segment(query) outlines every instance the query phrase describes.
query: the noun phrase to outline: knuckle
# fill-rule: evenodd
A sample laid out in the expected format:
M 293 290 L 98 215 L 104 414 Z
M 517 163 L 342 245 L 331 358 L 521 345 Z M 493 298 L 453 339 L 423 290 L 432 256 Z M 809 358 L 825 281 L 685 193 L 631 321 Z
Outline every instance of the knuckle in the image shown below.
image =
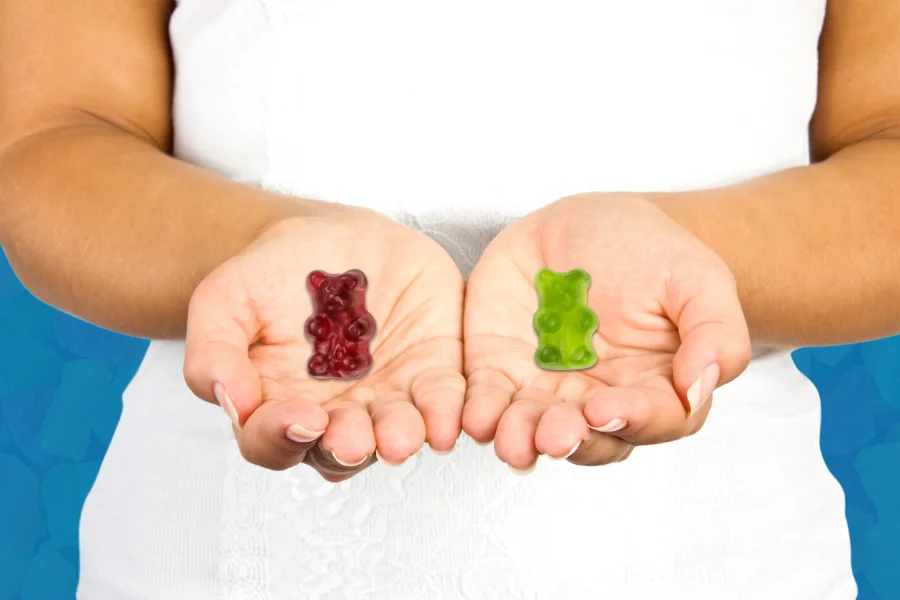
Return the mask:
M 589 439 L 582 443 L 581 447 L 568 460 L 574 464 L 582 466 L 601 466 L 614 463 L 622 453 L 623 447 L 628 446 L 625 442 L 613 438 L 605 437 L 599 437 L 592 435 Z
M 246 444 L 239 444 L 240 451 L 243 458 L 248 462 L 256 466 L 273 471 L 283 471 L 290 468 L 291 464 L 272 456 L 268 456 L 264 453 L 259 452 L 250 445 Z
M 674 420 L 661 437 L 660 443 L 664 443 L 678 440 L 688 436 L 692 427 L 692 419 L 683 416 L 675 422 Z
M 622 452 L 619 455 L 615 461 L 617 463 L 622 462 L 628 459 L 631 455 L 635 447 L 632 445 L 626 445 Z
M 708 412 L 704 412 L 693 416 L 691 419 L 689 419 L 686 425 L 686 430 L 684 433 L 684 437 L 691 437 L 700 431 L 704 425 L 707 418 Z
M 263 466 L 258 459 L 257 454 L 250 448 L 245 444 L 239 443 L 239 450 L 241 455 L 245 461 L 251 464 L 258 466 Z
M 676 415 L 667 416 L 661 415 L 653 419 L 643 421 L 636 425 L 625 429 L 623 437 L 634 444 L 643 445 L 653 445 L 665 443 L 680 439 L 686 435 L 688 420 L 682 414 Z
M 730 350 L 735 361 L 744 369 L 749 363 L 752 357 L 752 352 L 749 335 L 743 335 L 739 338 L 731 340 L 732 347 Z
M 340 483 L 347 480 L 360 473 L 363 469 L 356 468 L 351 470 L 338 472 L 327 468 L 318 468 L 317 471 L 321 477 L 330 483 Z
M 603 466 L 612 464 L 618 461 L 618 458 L 621 452 L 605 452 L 594 456 L 586 457 L 575 463 L 584 466 Z
M 631 422 L 628 425 L 622 432 L 622 437 L 631 441 L 643 444 L 653 444 L 663 441 L 671 427 L 668 419 L 663 420 L 658 417 L 655 419 L 642 419 Z
M 193 353 L 186 353 L 183 365 L 183 376 L 187 385 L 193 388 L 194 386 L 198 385 L 203 378 L 204 368 L 200 359 Z

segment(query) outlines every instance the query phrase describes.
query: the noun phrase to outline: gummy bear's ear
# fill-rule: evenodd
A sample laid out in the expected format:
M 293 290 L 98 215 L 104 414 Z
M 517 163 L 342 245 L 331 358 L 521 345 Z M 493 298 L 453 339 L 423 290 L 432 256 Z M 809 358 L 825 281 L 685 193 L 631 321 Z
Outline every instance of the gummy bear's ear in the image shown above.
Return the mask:
M 591 280 L 589 274 L 585 270 L 581 269 L 574 269 L 566 273 L 565 277 L 568 282 L 578 285 L 589 285 Z
M 318 270 L 309 273 L 307 280 L 307 285 L 311 290 L 315 290 L 322 286 L 327 280 L 328 276 L 325 272 Z
M 344 273 L 341 277 L 351 289 L 365 288 L 367 285 L 367 279 L 364 273 L 358 269 L 353 269 Z
M 535 283 L 537 287 L 547 286 L 552 284 L 559 278 L 558 274 L 553 271 L 549 269 L 543 268 L 538 271 L 535 277 Z

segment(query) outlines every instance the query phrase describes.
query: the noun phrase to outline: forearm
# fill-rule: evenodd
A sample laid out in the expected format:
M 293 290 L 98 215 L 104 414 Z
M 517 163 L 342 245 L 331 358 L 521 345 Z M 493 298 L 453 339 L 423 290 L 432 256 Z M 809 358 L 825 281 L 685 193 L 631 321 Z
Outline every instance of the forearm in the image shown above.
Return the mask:
M 755 343 L 796 346 L 846 343 L 900 334 L 900 139 L 881 138 L 850 145 L 819 164 L 784 171 L 731 187 L 698 192 L 653 195 L 654 201 L 668 214 L 720 254 L 736 276 L 742 305 Z
M 90 124 L 55 129 L 26 138 L 0 154 L 0 241 L 14 270 L 33 293 L 48 303 L 101 326 L 133 335 L 155 338 L 180 337 L 184 331 L 189 299 L 198 282 L 218 265 L 247 246 L 262 228 L 281 217 L 304 211 L 303 203 L 233 182 L 172 158 L 139 138 L 104 124 Z

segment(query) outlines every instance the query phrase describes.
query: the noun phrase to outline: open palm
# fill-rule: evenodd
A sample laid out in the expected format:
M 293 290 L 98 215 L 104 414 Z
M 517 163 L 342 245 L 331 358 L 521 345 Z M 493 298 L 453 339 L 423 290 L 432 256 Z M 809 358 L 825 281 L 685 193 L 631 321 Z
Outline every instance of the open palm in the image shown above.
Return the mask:
M 465 365 L 468 387 L 462 427 L 479 442 L 493 441 L 497 457 L 516 469 L 529 469 L 541 453 L 585 465 L 602 464 L 624 459 L 634 445 L 664 442 L 691 434 L 701 426 L 711 404 L 707 400 L 715 386 L 735 378 L 749 362 L 750 344 L 732 275 L 719 257 L 649 202 L 634 195 L 587 194 L 562 200 L 514 222 L 489 245 L 469 279 L 464 315 Z M 537 338 L 531 322 L 539 304 L 533 278 L 542 267 L 561 272 L 584 268 L 592 278 L 587 304 L 598 315 L 599 325 L 592 342 L 599 358 L 595 366 L 581 371 L 544 371 L 535 364 Z
M 420 449 L 425 440 L 438 452 L 451 449 L 459 434 L 465 382 L 462 375 L 461 316 L 463 297 L 463 280 L 451 258 L 432 240 L 370 211 L 339 206 L 316 216 L 285 220 L 268 229 L 247 250 L 219 267 L 198 286 L 190 305 L 184 374 L 190 387 L 201 398 L 222 404 L 236 424 L 235 432 L 244 456 L 251 462 L 273 469 L 284 469 L 304 461 L 332 481 L 348 478 L 377 460 L 401 462 Z M 359 380 L 313 379 L 306 372 L 312 348 L 305 335 L 305 324 L 313 309 L 306 283 L 308 273 L 318 270 L 336 274 L 359 268 L 368 279 L 367 308 L 375 320 L 377 331 L 371 343 L 372 368 Z

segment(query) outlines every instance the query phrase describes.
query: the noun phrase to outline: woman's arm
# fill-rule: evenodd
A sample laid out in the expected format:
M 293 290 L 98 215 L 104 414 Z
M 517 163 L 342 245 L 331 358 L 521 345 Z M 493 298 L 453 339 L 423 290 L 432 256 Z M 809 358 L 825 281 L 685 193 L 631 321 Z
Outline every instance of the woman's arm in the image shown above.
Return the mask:
M 826 22 L 820 45 L 820 84 L 818 104 L 811 126 L 811 145 L 816 164 L 782 172 L 732 187 L 699 192 L 658 195 L 654 200 L 671 216 L 719 253 L 734 272 L 753 340 L 757 342 L 790 345 L 819 345 L 852 342 L 900 333 L 900 35 L 900 4 L 893 0 L 829 0 Z
M 47 0 L 0 0 L 0 170 L 0 242 L 18 276 L 36 295 L 51 304 L 100 325 L 126 333 L 148 337 L 182 337 L 189 299 L 198 282 L 219 264 L 245 247 L 271 222 L 307 210 L 305 204 L 233 182 L 167 156 L 171 138 L 171 67 L 167 31 L 171 0 L 94 0 L 87 11 L 85 4 Z

